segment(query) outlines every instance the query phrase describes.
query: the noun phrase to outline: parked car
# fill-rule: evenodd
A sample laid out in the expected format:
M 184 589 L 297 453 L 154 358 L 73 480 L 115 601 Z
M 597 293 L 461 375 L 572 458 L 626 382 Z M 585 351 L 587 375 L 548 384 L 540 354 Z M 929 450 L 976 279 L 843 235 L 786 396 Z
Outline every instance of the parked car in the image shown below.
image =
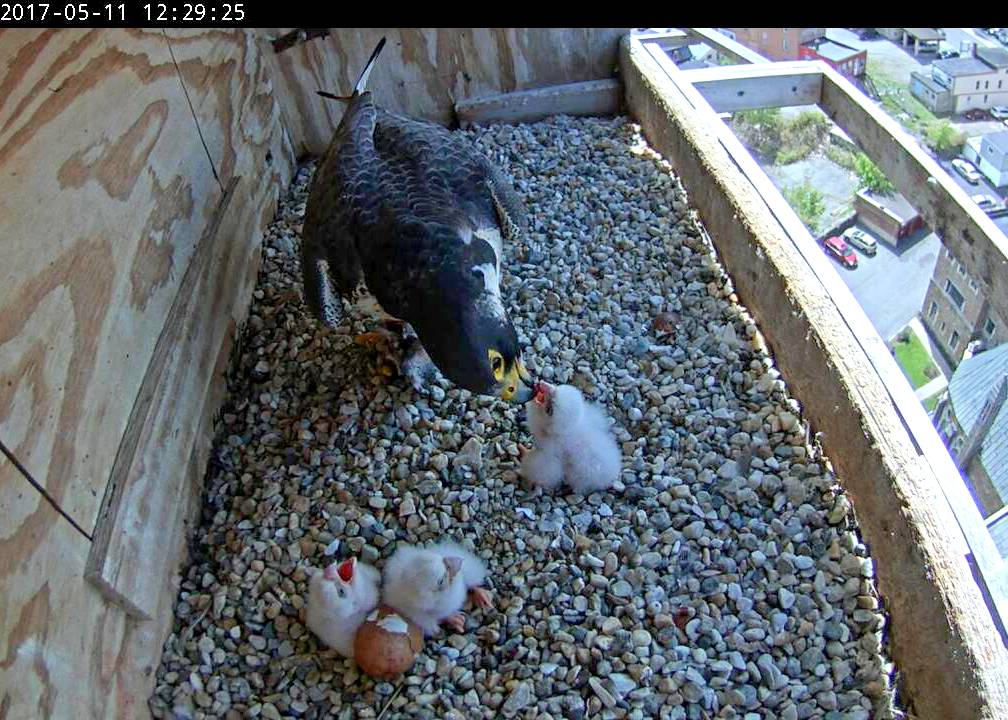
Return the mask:
M 1008 106 L 995 106 L 990 109 L 990 114 L 995 118 L 1003 120 L 1008 118 Z
M 876 255 L 878 246 L 876 239 L 866 232 L 860 229 L 851 227 L 846 230 L 842 233 L 842 239 L 851 245 L 860 249 L 867 255 L 872 256 Z
M 835 236 L 827 239 L 824 243 L 824 248 L 827 253 L 836 259 L 849 269 L 855 269 L 858 265 L 857 257 L 851 248 L 839 237 Z
M 955 158 L 951 163 L 955 170 L 965 179 L 971 184 L 978 184 L 981 178 L 979 173 L 971 163 L 961 158 Z
M 950 48 L 946 48 L 939 50 L 937 58 L 942 60 L 947 59 L 956 58 L 960 56 L 960 52 L 954 49 Z
M 982 109 L 977 108 L 966 111 L 963 116 L 968 120 L 973 121 L 980 121 L 992 119 L 989 113 Z
M 975 194 L 970 197 L 988 215 L 992 217 L 996 217 L 1001 215 L 1008 214 L 1008 208 L 1005 203 L 990 195 L 986 194 Z

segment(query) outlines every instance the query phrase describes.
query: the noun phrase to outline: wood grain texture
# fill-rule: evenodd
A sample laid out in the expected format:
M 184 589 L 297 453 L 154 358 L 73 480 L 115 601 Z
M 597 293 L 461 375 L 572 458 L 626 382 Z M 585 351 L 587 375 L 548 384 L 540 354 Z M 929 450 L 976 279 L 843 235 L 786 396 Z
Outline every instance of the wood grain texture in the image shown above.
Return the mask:
M 620 28 L 573 29 L 432 29 L 366 29 L 334 28 L 328 37 L 312 40 L 278 54 L 270 53 L 274 89 L 297 153 L 323 153 L 342 115 L 342 104 L 317 97 L 318 88 L 342 95 L 349 92 L 380 37 L 387 37 L 387 45 L 369 80 L 369 87 L 384 108 L 449 125 L 454 121 L 453 103 L 469 98 L 568 83 L 611 78 L 617 65 L 618 40 L 627 30 Z M 271 39 L 285 34 L 286 28 L 260 30 L 267 49 Z
M 112 473 L 88 565 L 87 576 L 137 618 L 150 618 L 158 606 L 157 587 L 148 580 L 173 572 L 179 560 L 190 509 L 198 496 L 210 449 L 210 428 L 224 391 L 223 371 L 238 328 L 244 323 L 259 264 L 262 230 L 272 217 L 280 188 L 290 182 L 294 156 L 282 138 L 279 111 L 272 98 L 254 34 L 249 31 L 203 31 L 168 31 L 169 42 L 219 181 L 229 189 L 223 199 L 211 192 L 205 202 L 219 199 L 185 274 L 158 342 Z M 151 552 L 167 542 L 177 543 L 171 551 Z
M 876 563 L 878 586 L 890 610 L 890 647 L 910 702 L 921 717 L 966 719 L 1008 717 L 1008 659 L 965 557 L 965 543 L 932 469 L 917 450 L 877 373 L 825 288 L 760 197 L 724 150 L 712 128 L 716 118 L 698 113 L 639 44 L 625 44 L 621 63 L 629 104 L 651 143 L 673 163 L 711 235 L 740 295 L 757 318 L 793 395 L 802 401 L 804 413 L 825 436 L 824 442 L 842 481 L 852 495 L 862 529 Z
M 207 216 L 198 199 L 216 189 L 175 69 L 162 36 L 135 31 L 29 31 L 0 34 L 0 168 L 0 235 L 6 239 L 0 279 L 0 432 L 13 453 L 81 526 L 92 528 L 129 413 L 159 332 Z M 39 517 L 27 518 L 22 531 L 30 534 Z
M 514 92 L 459 101 L 455 105 L 455 112 L 461 127 L 502 123 L 511 124 L 535 122 L 558 114 L 581 116 L 610 116 L 618 114 L 621 108 L 623 92 L 621 83 L 615 79 L 582 82 Z
M 0 460 L 0 537 L 3 543 L 0 562 L 0 717 L 4 720 L 36 720 L 40 718 L 117 718 L 131 720 L 149 715 L 146 706 L 177 591 L 170 577 L 150 580 L 159 583 L 159 622 L 132 622 L 121 609 L 106 602 L 82 577 L 89 543 L 49 506 L 27 483 L 9 473 L 10 464 Z M 24 518 L 39 517 L 31 536 L 21 532 Z

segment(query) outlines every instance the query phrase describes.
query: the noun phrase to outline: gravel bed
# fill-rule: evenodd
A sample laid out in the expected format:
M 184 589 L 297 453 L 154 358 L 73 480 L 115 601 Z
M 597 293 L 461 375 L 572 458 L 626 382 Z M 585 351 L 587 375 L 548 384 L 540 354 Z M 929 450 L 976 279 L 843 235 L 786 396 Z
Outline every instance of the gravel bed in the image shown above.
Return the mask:
M 523 244 L 506 248 L 503 297 L 527 350 L 526 363 L 548 381 L 573 383 L 612 413 L 624 455 L 623 476 L 612 492 L 581 498 L 526 489 L 517 475 L 517 442 L 530 443 L 520 408 L 459 390 L 442 381 L 421 396 L 400 379 L 384 378 L 375 352 L 351 342 L 361 323 L 325 331 L 301 304 L 297 244 L 312 166 L 302 167 L 268 234 L 245 339 L 235 355 L 206 485 L 205 502 L 149 706 L 156 717 L 441 718 L 821 718 L 839 720 L 898 717 L 871 559 L 859 538 L 850 504 L 809 434 L 748 313 L 742 308 L 668 165 L 646 147 L 637 125 L 620 119 L 557 119 L 532 125 L 478 129 L 472 137 L 510 174 L 529 206 L 531 228 Z M 497 609 L 469 614 L 466 632 L 428 640 L 411 673 L 397 683 L 373 682 L 348 661 L 322 649 L 303 623 L 308 569 L 353 554 L 380 567 L 399 541 L 421 542 L 444 536 L 463 542 L 487 561 Z

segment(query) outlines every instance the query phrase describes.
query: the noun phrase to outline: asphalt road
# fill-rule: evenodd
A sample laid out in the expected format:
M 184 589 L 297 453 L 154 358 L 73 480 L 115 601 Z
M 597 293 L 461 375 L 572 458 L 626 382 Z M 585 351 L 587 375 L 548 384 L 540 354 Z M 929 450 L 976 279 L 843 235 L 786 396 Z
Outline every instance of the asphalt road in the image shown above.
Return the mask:
M 912 318 L 921 312 L 926 292 L 942 247 L 938 235 L 921 233 L 911 244 L 904 245 L 898 253 L 885 243 L 879 241 L 877 254 L 872 257 L 855 248 L 858 259 L 858 268 L 849 271 L 834 260 L 836 270 L 852 292 L 883 339 L 889 340 L 905 327 Z

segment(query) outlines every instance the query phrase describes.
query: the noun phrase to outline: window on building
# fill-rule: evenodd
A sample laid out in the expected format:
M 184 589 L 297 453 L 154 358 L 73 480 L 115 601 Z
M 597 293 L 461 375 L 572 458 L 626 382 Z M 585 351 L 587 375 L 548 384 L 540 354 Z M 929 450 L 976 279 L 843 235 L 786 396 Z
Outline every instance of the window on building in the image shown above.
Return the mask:
M 946 322 L 944 321 L 942 321 L 940 325 L 940 329 L 943 333 L 945 331 L 946 327 Z
M 988 102 L 988 98 L 989 96 L 985 94 L 984 96 L 983 103 L 986 105 Z
M 976 295 L 979 291 L 979 287 L 975 280 L 971 277 L 969 281 L 971 289 L 973 289 Z
M 946 280 L 945 287 L 945 292 L 950 298 L 960 311 L 962 310 L 964 303 L 964 297 L 955 285 L 950 280 Z
M 950 349 L 955 350 L 958 344 L 959 340 L 959 335 L 957 331 L 953 330 L 950 336 L 949 345 Z
M 789 50 L 789 44 L 788 39 L 784 38 L 782 41 L 782 49 L 786 51 Z
M 989 81 L 985 81 L 984 84 L 984 89 L 989 89 Z
M 960 260 L 955 260 L 959 274 L 965 276 L 966 272 L 964 264 L 959 261 Z
M 928 315 L 932 319 L 936 316 L 938 308 L 936 302 L 932 301 L 930 304 Z
M 980 88 L 980 81 L 977 81 L 976 83 L 976 87 L 975 89 L 979 90 Z
M 993 337 L 996 327 L 995 323 L 989 317 L 986 322 L 984 327 L 984 331 L 989 337 Z

